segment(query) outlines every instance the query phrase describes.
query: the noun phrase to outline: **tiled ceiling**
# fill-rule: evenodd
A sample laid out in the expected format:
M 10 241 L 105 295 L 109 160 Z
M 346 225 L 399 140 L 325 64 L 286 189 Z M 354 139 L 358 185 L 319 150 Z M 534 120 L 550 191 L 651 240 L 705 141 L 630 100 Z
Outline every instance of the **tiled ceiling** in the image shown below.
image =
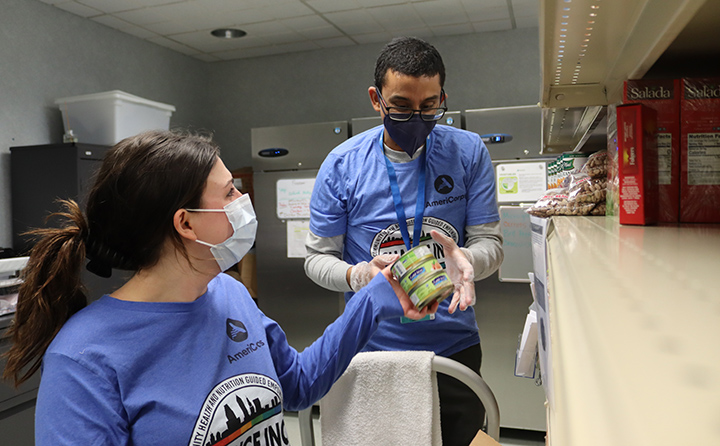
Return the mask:
M 40 0 L 63 10 L 204 61 L 211 62 L 336 47 L 385 42 L 396 36 L 411 35 L 427 39 L 434 37 L 498 31 L 538 26 L 539 0 L 233 0 Z M 212 36 L 210 32 L 219 28 L 238 28 L 248 34 L 240 39 L 223 39 Z

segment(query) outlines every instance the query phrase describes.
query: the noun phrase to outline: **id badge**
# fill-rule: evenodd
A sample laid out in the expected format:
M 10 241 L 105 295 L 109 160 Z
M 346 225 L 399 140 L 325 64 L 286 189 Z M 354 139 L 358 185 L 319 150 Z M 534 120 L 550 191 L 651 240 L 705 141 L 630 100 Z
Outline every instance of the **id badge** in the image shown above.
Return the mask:
M 435 313 L 432 313 L 427 315 L 423 318 L 418 320 L 411 319 L 404 316 L 403 315 L 400 319 L 401 324 L 411 323 L 418 322 L 431 321 L 435 319 Z

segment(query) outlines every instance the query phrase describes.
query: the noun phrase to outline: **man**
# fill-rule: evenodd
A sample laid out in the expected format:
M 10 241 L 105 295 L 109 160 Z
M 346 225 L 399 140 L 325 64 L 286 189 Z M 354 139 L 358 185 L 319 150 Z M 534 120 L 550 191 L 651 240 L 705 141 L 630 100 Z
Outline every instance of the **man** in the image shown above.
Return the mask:
M 493 171 L 488 151 L 477 134 L 442 125 L 434 126 L 446 111 L 445 70 L 441 56 L 433 46 L 417 38 L 397 38 L 386 45 L 376 62 L 375 84 L 368 89 L 373 108 L 381 114 L 383 124 L 353 137 L 335 148 L 322 164 L 316 180 L 311 201 L 310 233 L 307 239 L 306 273 L 316 283 L 331 290 L 344 291 L 346 301 L 367 284 L 373 272 L 396 260 L 398 255 L 419 244 L 428 244 L 440 262 L 444 264 L 455 286 L 453 297 L 443 301 L 435 315 L 418 322 L 401 319 L 383 322 L 365 350 L 430 350 L 463 363 L 479 373 L 481 362 L 481 348 L 473 305 L 475 301 L 474 281 L 490 276 L 501 264 L 503 255 Z M 467 387 L 450 377 L 438 376 L 443 445 L 468 446 L 480 427 L 484 410 L 476 397 Z

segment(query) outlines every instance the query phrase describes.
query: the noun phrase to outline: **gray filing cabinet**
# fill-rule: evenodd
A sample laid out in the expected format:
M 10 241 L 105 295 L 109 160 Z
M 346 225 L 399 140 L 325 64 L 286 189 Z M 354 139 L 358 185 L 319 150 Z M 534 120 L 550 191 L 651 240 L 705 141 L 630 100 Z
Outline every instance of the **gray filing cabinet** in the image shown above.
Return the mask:
M 82 203 L 92 178 L 92 174 L 100 165 L 103 157 L 110 147 L 85 144 L 68 143 L 44 145 L 11 147 L 11 182 L 13 247 L 19 255 L 24 255 L 31 246 L 30 238 L 20 235 L 29 229 L 45 226 L 45 219 L 49 212 L 61 210 L 55 202 L 57 198 L 71 198 Z
M 92 184 L 94 173 L 100 166 L 104 156 L 110 148 L 106 146 L 73 143 L 11 147 L 11 186 L 13 247 L 18 255 L 26 255 L 31 246 L 31 240 L 21 234 L 29 229 L 54 224 L 45 222 L 46 217 L 51 213 L 61 209 L 55 201 L 59 198 L 76 200 L 83 210 L 86 196 Z M 88 300 L 92 301 L 120 287 L 130 276 L 129 272 L 114 270 L 111 278 L 101 278 L 83 269 L 82 279 L 88 291 Z
M 30 446 L 34 444 L 34 407 L 40 378 L 38 372 L 16 390 L 9 382 L 0 382 L 0 433 L 1 443 L 16 446 Z M 9 348 L 9 340 L 5 339 L 4 335 L 11 322 L 13 315 L 0 316 L 0 354 L 5 353 Z M 0 361 L 0 370 L 4 370 L 6 361 L 3 357 Z

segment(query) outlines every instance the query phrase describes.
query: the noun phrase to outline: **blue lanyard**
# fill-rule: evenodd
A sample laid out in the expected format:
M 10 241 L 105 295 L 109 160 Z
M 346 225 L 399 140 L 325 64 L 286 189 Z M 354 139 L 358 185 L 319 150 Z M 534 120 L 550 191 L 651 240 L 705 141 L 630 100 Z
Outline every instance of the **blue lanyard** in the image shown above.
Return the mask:
M 426 159 L 426 153 L 430 145 L 429 136 L 426 142 L 425 149 L 420 156 L 420 168 L 418 182 L 418 187 L 412 243 L 410 242 L 409 233 L 407 226 L 406 217 L 399 189 L 396 173 L 391 161 L 384 155 L 384 144 L 383 140 L 384 132 L 381 132 L 380 139 L 380 153 L 385 161 L 387 170 L 394 204 L 400 230 L 407 250 L 419 244 L 421 236 L 425 203 L 425 181 Z

